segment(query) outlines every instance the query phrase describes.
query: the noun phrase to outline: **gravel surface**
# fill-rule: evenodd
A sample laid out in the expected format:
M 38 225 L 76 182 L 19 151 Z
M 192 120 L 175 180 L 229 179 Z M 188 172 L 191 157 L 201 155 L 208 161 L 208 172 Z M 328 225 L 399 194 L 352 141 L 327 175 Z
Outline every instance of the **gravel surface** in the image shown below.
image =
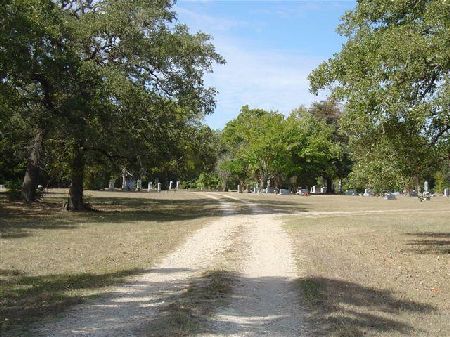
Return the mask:
M 255 204 L 245 202 L 251 207 L 253 215 L 246 215 L 244 227 L 244 238 L 248 252 L 247 256 L 242 257 L 242 261 L 239 269 L 241 277 L 234 290 L 230 305 L 219 311 L 210 324 L 211 332 L 202 336 L 261 336 L 282 337 L 305 335 L 306 329 L 303 325 L 304 319 L 298 300 L 298 295 L 292 283 L 297 276 L 293 251 L 289 237 L 282 227 L 281 221 L 274 215 L 262 214 Z
M 291 282 L 297 277 L 290 239 L 282 228 L 281 220 L 270 214 L 262 214 L 255 205 L 247 201 L 242 201 L 253 211 L 248 214 L 234 214 L 238 198 L 232 197 L 233 202 L 226 201 L 230 196 L 207 193 L 204 195 L 216 199 L 221 203 L 224 213 L 222 217 L 196 232 L 178 249 L 146 273 L 133 279 L 127 284 L 106 295 L 81 305 L 61 314 L 59 318 L 43 322 L 31 332 L 33 336 L 50 337 L 82 336 L 107 337 L 141 336 L 143 329 L 158 316 L 158 310 L 174 296 L 185 290 L 191 279 L 219 266 L 238 272 L 240 276 L 234 286 L 229 305 L 220 309 L 207 323 L 208 327 L 206 336 L 293 336 L 304 335 L 303 314 L 299 307 L 298 296 Z M 233 245 L 237 235 L 245 248 L 238 255 L 237 261 L 222 263 L 226 251 Z

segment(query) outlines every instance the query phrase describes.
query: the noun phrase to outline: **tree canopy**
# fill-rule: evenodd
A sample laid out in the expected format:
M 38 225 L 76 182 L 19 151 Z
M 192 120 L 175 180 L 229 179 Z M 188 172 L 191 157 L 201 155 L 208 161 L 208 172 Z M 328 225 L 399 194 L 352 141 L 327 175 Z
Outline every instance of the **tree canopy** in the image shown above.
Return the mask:
M 214 110 L 215 89 L 204 86 L 203 73 L 212 71 L 212 64 L 224 62 L 222 57 L 216 53 L 209 36 L 202 33 L 191 34 L 186 26 L 177 23 L 172 1 L 73 0 L 69 1 L 33 0 L 7 0 L 2 8 L 0 38 L 1 43 L 0 56 L 1 93 L 10 106 L 12 98 L 21 103 L 12 114 L 3 109 L 2 119 L 8 126 L 17 113 L 32 140 L 27 173 L 34 170 L 28 180 L 36 184 L 36 170 L 42 166 L 43 145 L 57 147 L 57 161 L 65 161 L 70 171 L 71 189 L 71 207 L 78 209 L 83 207 L 82 193 L 85 165 L 101 157 L 111 158 L 128 166 L 139 160 L 149 166 L 159 166 L 174 159 L 178 154 L 180 147 L 176 146 L 200 119 Z
M 449 81 L 450 57 L 450 5 L 447 1 L 403 0 L 398 1 L 382 0 L 363 0 L 358 2 L 356 8 L 345 15 L 338 30 L 347 40 L 341 51 L 315 69 L 310 76 L 311 88 L 315 93 L 324 88 L 330 88 L 334 98 L 345 102 L 345 112 L 343 120 L 343 129 L 349 137 L 354 158 L 357 162 L 353 175 L 363 184 L 379 188 L 383 186 L 400 188 L 416 184 L 421 179 L 429 177 L 437 162 L 449 157 L 450 115 L 450 85 Z

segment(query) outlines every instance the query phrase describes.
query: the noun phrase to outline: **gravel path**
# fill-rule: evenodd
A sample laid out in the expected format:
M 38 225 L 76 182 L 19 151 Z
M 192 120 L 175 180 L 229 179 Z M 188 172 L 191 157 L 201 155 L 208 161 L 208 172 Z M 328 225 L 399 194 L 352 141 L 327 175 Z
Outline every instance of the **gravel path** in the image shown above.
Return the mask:
M 266 336 L 277 337 L 306 336 L 306 330 L 302 323 L 304 319 L 298 300 L 298 292 L 292 283 L 297 277 L 296 269 L 290 240 L 287 234 L 282 228 L 282 223 L 276 216 L 265 214 L 253 204 L 246 202 L 256 215 L 247 216 L 244 233 L 248 254 L 243 260 L 240 268 L 241 278 L 233 292 L 231 304 L 218 312 L 211 323 L 211 332 L 202 336 Z
M 215 260 L 232 244 L 231 239 L 238 227 L 241 219 L 237 216 L 233 216 L 233 204 L 221 201 L 218 197 L 209 194 L 205 196 L 220 200 L 224 216 L 198 231 L 191 237 L 177 250 L 168 256 L 150 271 L 131 280 L 128 284 L 116 289 L 112 293 L 69 310 L 56 320 L 51 320 L 38 326 L 31 332 L 31 336 L 54 337 L 82 336 L 97 337 L 112 337 L 139 336 L 140 329 L 153 319 L 159 308 L 171 297 L 185 290 L 190 279 L 199 275 L 215 265 Z
M 95 337 L 111 337 L 140 336 L 139 331 L 158 316 L 158 310 L 174 296 L 184 291 L 192 278 L 199 276 L 203 272 L 219 266 L 238 272 L 240 276 L 233 290 L 232 297 L 229 305 L 218 310 L 208 323 L 208 333 L 201 336 L 259 336 L 286 337 L 303 335 L 302 314 L 298 301 L 298 295 L 292 284 L 297 275 L 289 238 L 282 228 L 281 222 L 275 215 L 265 214 L 251 203 L 232 197 L 235 202 L 226 202 L 227 195 L 204 194 L 218 200 L 222 205 L 224 216 L 198 231 L 177 250 L 148 272 L 131 280 L 127 285 L 117 288 L 113 292 L 63 313 L 59 319 L 42 323 L 32 331 L 32 336 L 51 337 L 84 336 Z M 245 248 L 236 255 L 238 260 L 224 263 L 222 256 L 233 247 L 237 235 Z M 252 210 L 251 214 L 233 214 L 237 199 L 243 202 Z

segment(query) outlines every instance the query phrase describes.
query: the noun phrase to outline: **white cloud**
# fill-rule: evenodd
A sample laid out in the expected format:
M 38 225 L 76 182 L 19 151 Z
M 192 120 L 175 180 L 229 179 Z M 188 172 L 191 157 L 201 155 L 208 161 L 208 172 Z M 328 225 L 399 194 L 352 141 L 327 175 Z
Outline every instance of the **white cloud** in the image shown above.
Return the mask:
M 186 22 L 193 31 L 201 30 L 213 36 L 213 42 L 217 50 L 225 59 L 227 64 L 216 66 L 213 74 L 206 75 L 206 83 L 218 89 L 216 113 L 206 118 L 206 122 L 213 128 L 222 128 L 230 120 L 236 117 L 243 105 L 271 110 L 277 110 L 286 114 L 300 105 L 308 105 L 318 98 L 309 93 L 307 76 L 322 60 L 305 56 L 298 52 L 282 50 L 271 50 L 262 45 L 244 39 L 239 35 L 239 30 L 246 29 L 258 31 L 265 22 L 248 22 L 204 14 L 206 11 L 195 11 L 182 7 L 178 3 L 176 10 L 182 22 Z M 208 6 L 207 1 L 201 6 Z
M 214 73 L 207 76 L 207 83 L 219 90 L 216 113 L 208 117 L 207 121 L 212 127 L 220 128 L 228 121 L 234 118 L 239 112 L 241 106 L 245 105 L 272 110 L 277 110 L 286 114 L 299 105 L 308 105 L 318 98 L 309 93 L 309 84 L 307 79 L 308 75 L 322 60 L 309 58 L 297 53 L 282 51 L 259 50 L 252 47 L 244 47 L 242 41 L 231 40 L 219 38 L 215 40 L 216 49 L 223 55 L 227 62 L 225 66 L 217 66 Z

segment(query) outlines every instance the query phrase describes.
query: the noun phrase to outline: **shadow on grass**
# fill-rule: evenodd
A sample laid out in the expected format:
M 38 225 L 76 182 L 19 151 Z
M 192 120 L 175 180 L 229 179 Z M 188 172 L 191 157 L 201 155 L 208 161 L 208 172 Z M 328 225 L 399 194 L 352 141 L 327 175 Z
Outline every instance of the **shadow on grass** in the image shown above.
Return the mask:
M 0 332 L 16 329 L 26 328 L 29 324 L 47 316 L 56 314 L 74 305 L 79 304 L 97 295 L 93 295 L 96 290 L 110 286 L 114 286 L 123 283 L 127 277 L 141 274 L 147 272 L 163 274 L 174 273 L 187 270 L 172 268 L 163 270 L 157 269 L 146 271 L 139 269 L 134 269 L 102 274 L 83 273 L 79 274 L 61 275 L 28 276 L 14 270 L 0 270 Z
M 32 234 L 32 230 L 39 229 L 72 229 L 78 227 L 79 223 L 95 223 L 99 224 L 122 223 L 127 223 L 139 221 L 160 222 L 186 221 L 214 216 L 226 216 L 240 214 L 253 214 L 254 212 L 250 206 L 240 201 L 224 197 L 220 200 L 237 206 L 234 212 L 223 212 L 220 201 L 209 198 L 201 198 L 178 200 L 171 199 L 169 194 L 166 198 L 155 199 L 137 198 L 125 198 L 115 197 L 113 192 L 111 197 L 96 197 L 86 198 L 89 202 L 98 212 L 67 213 L 62 211 L 58 201 L 52 202 L 42 202 L 30 207 L 19 203 L 10 203 L 0 199 L 0 238 L 7 239 L 23 238 Z M 252 203 L 258 206 L 258 214 L 287 214 L 306 210 L 297 203 L 282 202 L 267 200 L 259 200 Z
M 365 287 L 355 283 L 340 280 L 324 278 L 305 278 L 297 281 L 303 301 L 309 310 L 309 319 L 317 335 L 354 337 L 384 332 L 409 334 L 419 329 L 399 320 L 399 316 L 401 312 L 413 313 L 431 313 L 437 309 L 430 305 L 396 298 L 390 291 Z
M 442 232 L 424 232 L 422 233 L 407 233 L 405 234 L 411 237 L 416 237 L 412 240 L 410 240 L 405 244 L 410 247 L 407 251 L 420 254 L 437 254 L 441 255 L 450 254 L 450 233 Z
M 265 306 L 258 304 L 260 300 L 251 293 L 239 294 L 239 301 L 249 302 L 250 307 L 233 306 L 233 310 L 226 309 L 228 314 L 240 319 L 223 321 L 213 316 L 219 307 L 226 307 L 230 302 L 234 287 L 239 278 L 248 285 L 250 289 L 261 287 L 269 289 L 299 289 L 303 304 L 307 309 L 307 317 L 314 336 L 355 336 L 370 335 L 383 332 L 409 334 L 421 331 L 399 319 L 401 313 L 430 313 L 435 311 L 434 307 L 426 304 L 398 299 L 389 291 L 365 287 L 355 283 L 325 278 L 308 278 L 292 281 L 286 278 L 266 277 L 243 279 L 241 275 L 225 271 L 212 271 L 195 278 L 186 278 L 186 269 L 169 268 L 145 271 L 161 275 L 155 281 L 146 278 L 127 286 L 125 290 L 112 292 L 91 306 L 83 307 L 83 317 L 90 317 L 89 321 L 69 320 L 64 326 L 52 325 L 44 327 L 57 335 L 67 329 L 79 330 L 102 329 L 104 333 L 128 334 L 131 330 L 145 337 L 176 337 L 218 332 L 214 329 L 219 326 L 223 335 L 260 335 L 263 331 L 267 336 L 292 334 L 292 326 L 285 326 L 282 320 L 290 318 L 297 309 L 282 305 Z M 7 331 L 18 326 L 25 329 L 30 322 L 61 311 L 90 297 L 71 294 L 70 290 L 79 290 L 99 288 L 122 283 L 126 276 L 140 274 L 142 270 L 130 270 L 100 275 L 88 274 L 70 275 L 51 275 L 39 277 L 27 277 L 14 271 L 2 270 L 0 273 L 15 277 L 15 287 L 2 296 L 2 330 Z M 159 314 L 150 314 L 155 308 Z
M 197 278 L 191 279 L 189 283 L 185 286 L 185 290 L 175 296 L 167 300 L 167 304 L 159 308 L 159 315 L 157 315 L 142 328 L 139 334 L 146 337 L 172 337 L 191 336 L 208 331 L 208 320 L 217 309 L 219 307 L 226 305 L 229 301 L 233 285 L 239 276 L 235 273 L 226 271 L 217 270 L 208 272 Z

